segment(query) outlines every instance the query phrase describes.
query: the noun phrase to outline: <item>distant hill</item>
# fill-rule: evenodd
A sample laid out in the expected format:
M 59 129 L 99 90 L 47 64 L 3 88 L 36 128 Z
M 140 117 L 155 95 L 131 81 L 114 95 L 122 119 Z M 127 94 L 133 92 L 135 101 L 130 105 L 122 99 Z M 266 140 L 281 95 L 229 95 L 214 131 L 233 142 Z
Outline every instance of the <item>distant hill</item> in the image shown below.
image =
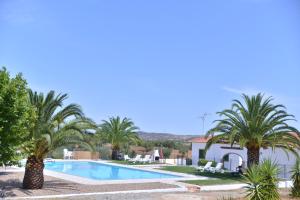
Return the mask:
M 166 140 L 181 141 L 187 141 L 194 138 L 199 137 L 199 135 L 179 135 L 167 133 L 157 133 L 143 132 L 139 132 L 138 134 L 141 139 L 148 141 Z

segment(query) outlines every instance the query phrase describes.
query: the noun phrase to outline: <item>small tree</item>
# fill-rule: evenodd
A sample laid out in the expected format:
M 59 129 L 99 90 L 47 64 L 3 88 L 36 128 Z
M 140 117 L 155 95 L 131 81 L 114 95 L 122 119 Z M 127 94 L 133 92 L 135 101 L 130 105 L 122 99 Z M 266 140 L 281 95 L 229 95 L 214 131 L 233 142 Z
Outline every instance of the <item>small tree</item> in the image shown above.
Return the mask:
M 300 158 L 297 158 L 296 162 L 294 166 L 291 171 L 292 175 L 291 178 L 293 182 L 293 185 L 291 191 L 291 196 L 296 197 L 300 197 Z
M 167 148 L 163 148 L 163 155 L 165 159 L 171 158 L 170 157 L 171 153 L 171 149 Z
M 246 197 L 251 200 L 279 200 L 280 198 L 277 186 L 278 182 L 279 181 L 277 177 L 279 172 L 277 165 L 270 160 L 265 160 L 259 165 L 253 165 L 249 168 L 244 176 L 247 186 L 245 187 L 246 191 Z
M 10 78 L 10 75 L 7 71 L 5 67 L 0 70 L 0 165 L 12 165 L 17 163 L 19 157 L 16 153 L 18 148 L 24 141 L 24 139 L 28 133 L 34 119 L 34 113 L 33 109 L 30 104 L 27 97 L 27 83 L 20 73 L 14 78 Z

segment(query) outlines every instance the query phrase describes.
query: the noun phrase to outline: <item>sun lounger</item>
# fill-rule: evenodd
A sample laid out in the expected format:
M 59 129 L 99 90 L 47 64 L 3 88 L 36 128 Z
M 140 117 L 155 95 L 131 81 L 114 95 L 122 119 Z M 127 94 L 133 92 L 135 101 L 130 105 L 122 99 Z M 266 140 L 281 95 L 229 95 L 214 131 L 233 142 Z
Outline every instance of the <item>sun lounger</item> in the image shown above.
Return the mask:
M 219 172 L 224 173 L 224 170 L 222 169 L 223 165 L 223 163 L 219 163 L 215 166 L 217 167 L 211 167 L 210 166 L 209 171 L 213 173 Z
M 55 161 L 51 158 L 45 158 L 44 161 L 47 162 L 53 162 Z
M 152 155 L 145 155 L 145 157 L 140 160 L 144 163 L 150 163 L 152 161 L 151 156 Z
M 209 170 L 212 164 L 212 162 L 207 162 L 205 166 L 201 166 L 197 167 L 197 170 L 202 172 L 206 171 L 210 171 Z
M 128 160 L 131 162 L 135 162 L 133 163 L 138 162 L 142 161 L 141 160 L 141 155 L 138 154 L 138 156 L 137 154 L 135 158 Z
M 131 159 L 128 155 L 124 155 L 124 160 L 127 161 Z

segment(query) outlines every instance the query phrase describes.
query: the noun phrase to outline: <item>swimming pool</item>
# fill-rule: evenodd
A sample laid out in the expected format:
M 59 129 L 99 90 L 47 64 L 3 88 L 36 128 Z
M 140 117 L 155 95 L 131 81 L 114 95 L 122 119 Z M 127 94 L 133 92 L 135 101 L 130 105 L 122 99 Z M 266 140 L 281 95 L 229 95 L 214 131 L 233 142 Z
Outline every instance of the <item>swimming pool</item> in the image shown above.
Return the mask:
M 81 177 L 88 178 L 96 180 L 120 180 L 141 179 L 158 179 L 177 178 L 181 178 L 178 176 L 162 173 L 142 170 L 106 164 L 93 162 L 83 161 L 59 161 L 55 162 L 45 162 L 45 169 L 53 171 Z

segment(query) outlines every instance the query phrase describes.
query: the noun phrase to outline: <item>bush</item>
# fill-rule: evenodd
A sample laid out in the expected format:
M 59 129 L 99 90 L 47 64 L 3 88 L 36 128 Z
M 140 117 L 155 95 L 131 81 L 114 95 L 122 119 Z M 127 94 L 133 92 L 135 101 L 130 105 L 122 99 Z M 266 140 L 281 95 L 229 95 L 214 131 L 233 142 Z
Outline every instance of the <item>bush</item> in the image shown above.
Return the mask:
M 207 164 L 208 160 L 204 159 L 199 159 L 198 164 L 198 166 L 205 166 Z
M 64 155 L 63 150 L 65 147 L 61 147 L 56 149 L 51 153 L 51 157 L 55 159 L 63 159 Z
M 212 165 L 210 166 L 214 167 L 218 164 L 214 161 L 212 161 L 204 159 L 199 159 L 198 164 L 198 166 L 204 166 L 208 163 L 206 162 L 212 162 Z
M 164 148 L 163 151 L 163 155 L 164 159 L 168 159 L 169 158 L 171 154 L 171 150 L 168 148 Z
M 129 157 L 132 158 L 136 157 L 136 155 L 137 155 L 135 151 L 134 150 L 129 152 Z
M 295 165 L 294 166 L 291 171 L 292 176 L 291 177 L 293 184 L 291 191 L 291 196 L 296 197 L 300 197 L 300 160 L 299 157 L 296 161 Z
M 110 160 L 111 158 L 111 149 L 109 147 L 103 146 L 99 148 L 98 151 L 100 155 L 100 158 L 104 160 Z
M 277 165 L 270 160 L 265 160 L 260 164 L 262 165 L 254 165 L 248 169 L 245 175 L 244 176 L 245 181 L 247 185 L 245 188 L 246 190 L 246 195 L 247 199 L 254 200 L 279 200 L 280 198 L 277 186 L 278 182 L 279 181 L 277 177 L 279 172 L 278 167 Z

